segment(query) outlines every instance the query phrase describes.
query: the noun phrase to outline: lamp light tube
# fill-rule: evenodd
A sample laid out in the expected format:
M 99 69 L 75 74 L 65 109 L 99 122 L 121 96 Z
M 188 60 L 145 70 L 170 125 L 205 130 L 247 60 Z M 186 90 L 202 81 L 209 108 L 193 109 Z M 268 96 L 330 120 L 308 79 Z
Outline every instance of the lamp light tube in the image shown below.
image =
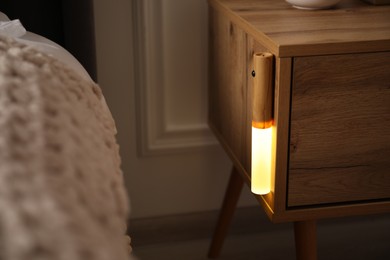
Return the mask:
M 252 94 L 252 146 L 251 169 L 251 191 L 256 194 L 265 195 L 271 191 L 271 176 L 272 170 L 271 166 L 272 156 L 273 110 L 273 55 L 270 53 L 257 53 L 253 55 L 254 71 L 252 74 L 254 76 Z

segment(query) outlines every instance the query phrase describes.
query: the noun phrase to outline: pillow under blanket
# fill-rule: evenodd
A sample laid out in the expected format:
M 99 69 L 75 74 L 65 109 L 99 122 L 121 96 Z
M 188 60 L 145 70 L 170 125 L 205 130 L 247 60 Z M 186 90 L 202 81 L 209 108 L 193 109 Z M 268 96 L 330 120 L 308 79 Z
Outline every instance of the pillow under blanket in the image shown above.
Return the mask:
M 32 48 L 0 36 L 0 260 L 115 260 L 128 259 L 127 248 L 123 237 L 128 210 L 126 192 L 124 188 L 114 122 L 110 114 L 103 106 L 101 89 L 94 83 L 85 79 L 61 62 Z

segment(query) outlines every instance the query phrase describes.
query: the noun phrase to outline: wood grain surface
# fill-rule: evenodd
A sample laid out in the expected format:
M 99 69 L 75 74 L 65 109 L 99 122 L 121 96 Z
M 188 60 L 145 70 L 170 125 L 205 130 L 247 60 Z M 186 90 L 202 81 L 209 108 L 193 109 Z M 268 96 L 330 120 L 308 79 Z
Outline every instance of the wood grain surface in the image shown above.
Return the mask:
M 247 78 L 248 73 L 246 48 L 247 44 L 246 34 L 237 26 L 231 23 L 226 17 L 222 16 L 217 12 L 210 10 L 209 14 L 210 22 L 210 43 L 209 47 L 211 55 L 209 61 L 210 68 L 209 73 L 209 124 L 219 138 L 221 142 L 226 144 L 231 152 L 228 154 L 241 164 L 237 168 L 244 168 L 245 171 L 250 172 L 250 147 L 247 147 L 246 143 L 250 134 L 252 115 L 247 113 L 248 101 L 248 97 L 247 93 L 248 89 Z
M 294 62 L 294 74 L 292 96 L 290 145 L 290 156 L 288 206 L 298 206 L 316 204 L 390 198 L 390 64 L 390 52 L 364 54 L 340 55 L 296 58 Z
M 296 9 L 283 0 L 208 0 L 211 5 L 222 12 L 241 28 L 277 56 L 284 57 L 360 52 L 379 51 L 388 50 L 390 46 L 390 6 L 374 6 L 359 0 L 344 0 L 333 9 L 312 11 Z

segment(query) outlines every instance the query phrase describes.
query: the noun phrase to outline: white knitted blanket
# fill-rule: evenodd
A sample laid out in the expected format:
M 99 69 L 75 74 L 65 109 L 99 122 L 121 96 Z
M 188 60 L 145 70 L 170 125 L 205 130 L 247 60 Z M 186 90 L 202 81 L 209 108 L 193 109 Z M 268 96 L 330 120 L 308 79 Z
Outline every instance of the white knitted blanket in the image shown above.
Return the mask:
M 123 237 L 127 215 L 127 198 L 123 183 L 114 122 L 110 114 L 103 106 L 101 89 L 95 84 L 83 78 L 77 73 L 59 61 L 22 44 L 0 37 L 0 260 L 117 260 L 128 259 L 128 253 Z

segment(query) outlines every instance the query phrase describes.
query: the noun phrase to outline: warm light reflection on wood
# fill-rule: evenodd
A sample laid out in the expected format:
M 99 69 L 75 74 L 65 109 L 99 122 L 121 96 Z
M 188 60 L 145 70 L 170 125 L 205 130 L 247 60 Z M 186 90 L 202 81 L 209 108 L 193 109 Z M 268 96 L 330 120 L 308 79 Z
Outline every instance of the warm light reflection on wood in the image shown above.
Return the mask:
M 270 192 L 271 188 L 271 170 L 272 148 L 272 135 L 273 129 L 270 127 L 265 129 L 261 129 L 252 127 L 252 153 L 251 176 L 251 191 L 256 194 L 264 195 Z
M 259 128 L 263 129 L 271 127 L 273 124 L 273 120 L 269 120 L 269 121 L 258 122 L 256 121 L 252 121 L 252 127 Z

